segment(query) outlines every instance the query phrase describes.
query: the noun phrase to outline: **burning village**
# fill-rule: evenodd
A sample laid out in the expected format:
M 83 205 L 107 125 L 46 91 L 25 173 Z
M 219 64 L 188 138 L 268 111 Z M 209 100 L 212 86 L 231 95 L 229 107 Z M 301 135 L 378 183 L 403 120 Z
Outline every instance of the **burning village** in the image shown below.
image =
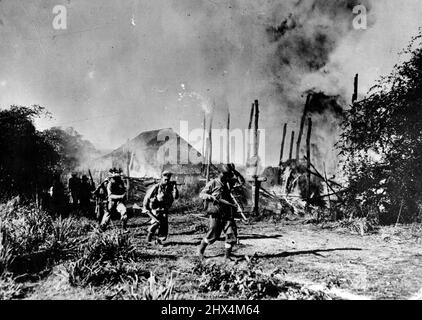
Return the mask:
M 293 300 L 422 300 L 422 58 L 422 3 L 417 0 L 399 1 L 351 0 L 123 0 L 36 0 L 29 2 L 5 0 L 0 2 L 0 66 L 0 300 L 164 300 L 162 315 L 194 316 L 208 311 L 192 305 L 172 304 L 176 300 L 232 301 Z M 234 315 L 259 315 L 259 305 L 250 304 L 207 309 Z

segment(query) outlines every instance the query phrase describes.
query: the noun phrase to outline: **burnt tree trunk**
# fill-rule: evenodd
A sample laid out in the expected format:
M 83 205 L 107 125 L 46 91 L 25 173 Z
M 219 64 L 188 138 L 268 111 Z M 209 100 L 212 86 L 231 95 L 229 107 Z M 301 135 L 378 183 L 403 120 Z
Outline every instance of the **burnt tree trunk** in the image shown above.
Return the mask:
M 249 160 L 251 156 L 250 151 L 250 144 L 251 144 L 250 140 L 251 134 L 252 124 L 254 113 L 254 108 L 255 108 L 254 104 L 252 104 L 250 113 L 250 117 L 248 127 L 248 131 L 246 137 L 247 141 L 246 145 L 247 149 L 247 161 Z
M 311 174 L 311 162 L 310 158 L 311 152 L 311 144 L 310 144 L 312 128 L 312 119 L 308 117 L 308 128 L 306 144 L 307 156 L 307 185 L 306 194 L 307 200 L 306 207 L 306 211 L 309 212 L 310 198 Z
M 304 109 L 301 120 L 300 126 L 299 133 L 296 146 L 296 160 L 299 160 L 300 152 L 300 147 L 302 139 L 303 132 L 307 114 L 309 109 L 310 99 L 311 101 L 312 94 L 308 94 Z
M 210 180 L 210 168 L 212 161 L 212 130 L 213 116 L 211 116 L 210 120 L 208 136 L 208 158 L 207 167 L 206 178 L 207 184 Z
M 295 135 L 295 131 L 292 131 L 291 138 L 290 148 L 289 155 L 289 160 L 292 160 L 293 152 L 294 139 Z
M 226 153 L 227 151 L 226 160 L 227 164 L 231 163 L 230 162 L 230 112 L 228 112 L 227 125 L 227 133 L 226 131 L 227 138 Z
M 259 215 L 259 199 L 260 183 L 258 179 L 258 169 L 259 161 L 258 163 L 259 141 L 258 133 L 259 117 L 259 105 L 258 100 L 255 100 L 255 113 L 254 134 L 254 155 L 256 163 L 256 170 L 254 178 L 254 207 L 253 211 L 255 215 Z
M 284 152 L 286 133 L 287 135 L 287 123 L 284 124 L 282 139 L 281 146 L 279 163 L 278 176 L 278 184 L 282 183 L 281 182 L 281 169 L 283 161 Z

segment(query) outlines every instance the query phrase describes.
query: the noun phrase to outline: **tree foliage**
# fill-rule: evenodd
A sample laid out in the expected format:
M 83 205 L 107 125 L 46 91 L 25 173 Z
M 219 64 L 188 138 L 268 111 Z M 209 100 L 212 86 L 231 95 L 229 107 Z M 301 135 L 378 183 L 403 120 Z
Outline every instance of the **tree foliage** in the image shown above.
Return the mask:
M 48 115 L 45 109 L 39 106 L 26 107 L 22 106 L 12 106 L 8 109 L 0 110 L 0 198 L 4 199 L 19 195 L 27 196 L 29 198 L 49 187 L 55 175 L 65 173 L 76 168 L 92 154 L 96 152 L 94 146 L 89 142 L 82 139 L 81 135 L 71 128 L 65 130 L 54 128 L 41 132 L 36 130 L 34 123 L 35 118 Z
M 94 156 L 98 155 L 98 152 L 90 141 L 84 140 L 78 132 L 72 128 L 63 129 L 58 127 L 54 127 L 45 131 L 41 134 L 47 142 L 54 148 L 55 153 L 59 156 L 56 163 L 57 170 L 60 170 L 64 172 L 70 172 Z
M 344 167 L 348 177 L 350 190 L 347 199 L 347 209 L 349 214 L 364 215 L 372 214 L 380 218 L 380 222 L 389 223 L 397 221 L 399 215 L 409 222 L 419 216 L 419 205 L 422 201 L 422 48 L 421 44 L 422 34 L 418 34 L 402 54 L 409 57 L 407 61 L 395 66 L 392 72 L 389 76 L 381 78 L 376 85 L 370 91 L 367 98 L 354 104 L 346 114 L 343 124 L 344 131 L 339 144 L 344 159 Z

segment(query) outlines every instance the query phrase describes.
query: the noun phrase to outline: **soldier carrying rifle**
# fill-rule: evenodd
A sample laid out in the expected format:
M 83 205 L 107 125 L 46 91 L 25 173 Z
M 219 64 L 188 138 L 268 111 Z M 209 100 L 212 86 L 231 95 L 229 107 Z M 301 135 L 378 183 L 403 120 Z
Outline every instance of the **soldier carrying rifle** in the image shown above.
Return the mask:
M 204 258 L 204 253 L 207 246 L 213 243 L 220 238 L 221 233 L 225 233 L 225 258 L 231 260 L 232 247 L 237 243 L 237 228 L 234 217 L 237 207 L 232 197 L 230 188 L 234 178 L 232 165 L 224 165 L 218 177 L 210 181 L 204 188 L 200 194 L 200 198 L 207 201 L 207 212 L 210 220 L 209 231 L 203 239 L 198 249 L 198 254 L 200 258 Z
M 127 214 L 127 209 L 125 204 L 126 188 L 121 176 L 122 172 L 121 170 L 111 169 L 110 174 L 109 180 L 107 184 L 107 192 L 108 202 L 107 209 L 104 214 L 100 226 L 103 231 L 106 229 L 110 220 L 113 215 L 118 214 L 122 223 L 122 228 L 126 230 L 128 217 Z
M 148 230 L 147 241 L 151 243 L 155 234 L 157 233 L 157 243 L 162 244 L 162 242 L 166 240 L 168 236 L 168 216 L 169 210 L 173 203 L 173 201 L 179 198 L 179 193 L 175 182 L 170 181 L 172 174 L 168 171 L 164 171 L 160 182 L 149 189 L 144 198 L 143 205 L 144 211 L 152 218 L 151 225 Z

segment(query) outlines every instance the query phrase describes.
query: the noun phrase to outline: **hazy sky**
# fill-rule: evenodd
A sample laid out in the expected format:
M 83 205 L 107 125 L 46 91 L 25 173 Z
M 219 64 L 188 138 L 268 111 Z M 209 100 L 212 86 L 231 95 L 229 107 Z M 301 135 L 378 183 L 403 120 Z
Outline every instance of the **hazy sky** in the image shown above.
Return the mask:
M 178 132 L 179 120 L 187 120 L 191 128 L 201 127 L 203 117 L 201 105 L 207 100 L 216 102 L 215 126 L 224 126 L 225 113 L 228 107 L 232 115 L 232 127 L 246 128 L 248 121 L 250 105 L 254 99 L 261 99 L 261 126 L 267 130 L 267 160 L 277 162 L 282 122 L 290 121 L 289 128 L 296 126 L 304 102 L 303 91 L 310 89 L 320 89 L 342 95 L 346 101 L 350 100 L 355 72 L 361 75 L 360 93 L 364 94 L 379 76 L 388 73 L 398 60 L 397 54 L 417 32 L 422 20 L 422 2 L 418 0 L 396 0 L 368 1 L 368 30 L 354 30 L 351 25 L 354 18 L 350 4 L 358 1 L 283 0 L 118 0 L 1 0 L 0 5 L 0 106 L 39 104 L 48 109 L 55 118 L 36 122 L 41 129 L 53 126 L 72 126 L 100 148 L 112 149 L 145 130 L 172 127 Z M 54 18 L 53 9 L 57 4 L 67 7 L 67 30 L 54 30 L 52 23 Z M 271 39 L 269 28 L 278 28 L 282 25 L 286 27 L 286 33 Z

